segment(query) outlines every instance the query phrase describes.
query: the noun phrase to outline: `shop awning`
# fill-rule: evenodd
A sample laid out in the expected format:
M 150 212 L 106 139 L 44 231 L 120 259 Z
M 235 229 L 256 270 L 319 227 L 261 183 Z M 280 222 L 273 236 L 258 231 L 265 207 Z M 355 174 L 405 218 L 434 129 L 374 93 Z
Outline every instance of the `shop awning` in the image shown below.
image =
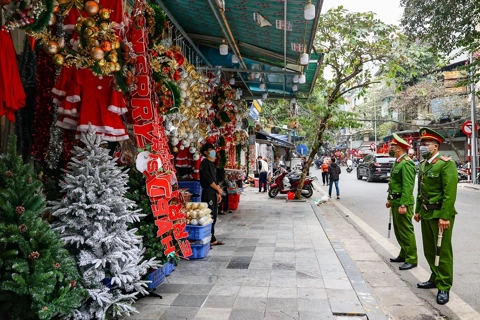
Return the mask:
M 273 145 L 277 147 L 289 148 L 290 149 L 295 149 L 295 145 L 287 141 L 274 136 L 267 133 L 263 131 L 258 131 L 257 130 L 255 139 L 257 143 L 262 144 L 269 144 Z
M 251 2 L 247 3 L 243 0 L 207 0 L 201 1 L 181 0 L 157 1 L 168 16 L 196 52 L 207 63 L 202 67 L 229 79 L 233 76 L 236 83 L 232 86 L 244 89 L 243 100 L 261 99 L 264 92 L 259 86 L 263 78 L 269 99 L 298 97 L 297 99 L 307 98 L 313 89 L 321 61 L 321 55 L 315 52 L 313 42 L 322 6 L 323 0 L 311 1 L 316 7 L 314 20 L 305 20 L 304 15 L 305 0 L 294 0 Z M 304 72 L 307 81 L 303 84 L 296 84 L 297 91 L 292 90 L 294 74 L 299 76 Z M 310 53 L 310 60 L 306 66 L 300 65 L 300 54 L 304 52 Z M 228 46 L 228 55 L 220 55 L 219 48 L 223 40 Z M 232 54 L 240 60 L 236 63 L 232 62 Z

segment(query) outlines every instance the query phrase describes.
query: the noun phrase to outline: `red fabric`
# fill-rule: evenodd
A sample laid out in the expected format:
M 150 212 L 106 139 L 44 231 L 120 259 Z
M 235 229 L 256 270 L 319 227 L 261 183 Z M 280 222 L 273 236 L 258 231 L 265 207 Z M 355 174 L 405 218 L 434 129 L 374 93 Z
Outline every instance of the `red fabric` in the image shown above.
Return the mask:
M 17 65 L 16 55 L 10 33 L 3 27 L 0 28 L 0 104 L 0 116 L 5 115 L 10 121 L 15 122 L 15 112 L 19 109 L 25 106 L 26 97 L 20 77 Z
M 64 82 L 61 76 L 55 87 L 57 90 L 66 92 L 65 100 L 62 101 L 59 111 L 64 116 L 59 119 L 58 125 L 66 129 L 73 129 L 74 124 L 74 120 L 78 121 L 76 128 L 77 131 L 87 132 L 90 123 L 98 134 L 105 133 L 105 140 L 112 141 L 117 141 L 126 140 L 129 138 L 124 126 L 122 119 L 119 113 L 110 111 L 126 110 L 126 106 L 121 92 L 113 89 L 113 78 L 109 76 L 98 77 L 94 75 L 90 69 L 75 70 L 71 81 Z M 78 116 L 78 120 L 73 118 Z

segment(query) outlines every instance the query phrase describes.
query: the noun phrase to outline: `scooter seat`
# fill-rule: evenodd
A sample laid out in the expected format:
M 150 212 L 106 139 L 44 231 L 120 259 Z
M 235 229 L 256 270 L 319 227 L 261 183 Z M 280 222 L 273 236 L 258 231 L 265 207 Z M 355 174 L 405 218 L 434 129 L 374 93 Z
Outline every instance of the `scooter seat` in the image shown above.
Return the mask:
M 300 180 L 301 177 L 297 176 L 293 177 L 292 177 L 288 180 L 290 180 L 290 183 L 294 183 Z

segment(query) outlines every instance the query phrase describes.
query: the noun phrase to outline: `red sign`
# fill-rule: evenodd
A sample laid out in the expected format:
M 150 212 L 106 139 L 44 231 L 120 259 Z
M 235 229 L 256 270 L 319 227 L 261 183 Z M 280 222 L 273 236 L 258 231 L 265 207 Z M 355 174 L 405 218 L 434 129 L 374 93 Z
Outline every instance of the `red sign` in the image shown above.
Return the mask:
M 472 135 L 472 122 L 473 121 L 469 120 L 465 122 L 464 122 L 462 126 L 462 130 L 465 135 L 470 136 Z M 475 132 L 479 131 L 478 130 L 478 124 L 475 123 Z
M 370 148 L 372 151 L 375 150 L 375 143 L 371 143 L 370 146 Z

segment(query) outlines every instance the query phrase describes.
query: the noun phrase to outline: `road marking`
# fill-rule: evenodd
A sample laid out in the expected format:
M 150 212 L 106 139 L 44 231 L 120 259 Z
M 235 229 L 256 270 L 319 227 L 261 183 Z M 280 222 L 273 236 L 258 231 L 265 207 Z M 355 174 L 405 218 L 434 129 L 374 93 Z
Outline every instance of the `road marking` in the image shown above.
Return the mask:
M 336 200 L 331 202 L 350 217 L 355 223 L 387 251 L 391 256 L 396 256 L 398 252 L 398 248 L 389 241 L 352 212 Z M 448 308 L 462 320 L 476 320 L 480 319 L 480 314 L 462 299 L 452 290 L 450 292 L 450 302 L 444 306 Z M 417 268 L 409 270 L 419 282 L 424 281 L 430 277 L 430 272 L 419 265 Z M 318 185 L 318 190 L 325 195 L 322 189 Z

